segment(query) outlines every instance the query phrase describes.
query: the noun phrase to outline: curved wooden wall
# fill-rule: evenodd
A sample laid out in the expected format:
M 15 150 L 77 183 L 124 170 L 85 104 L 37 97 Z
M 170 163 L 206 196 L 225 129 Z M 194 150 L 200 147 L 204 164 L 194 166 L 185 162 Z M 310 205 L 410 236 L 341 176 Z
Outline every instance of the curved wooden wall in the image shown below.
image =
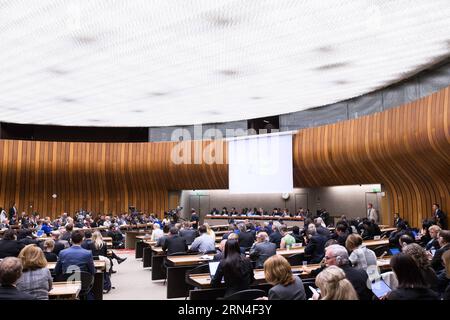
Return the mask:
M 375 183 L 383 183 L 389 198 L 391 213 L 397 212 L 414 226 L 419 226 L 423 218 L 431 216 L 431 207 L 433 202 L 438 202 L 446 213 L 450 208 L 450 114 L 449 110 L 450 87 L 429 96 L 402 106 L 360 118 L 324 126 L 300 130 L 294 140 L 294 184 L 298 187 L 312 187 L 330 185 L 341 185 Z
M 20 210 L 31 212 L 35 210 L 43 214 L 53 216 L 64 211 L 73 212 L 81 207 L 95 212 L 114 213 L 125 212 L 131 204 L 143 211 L 160 214 L 168 208 L 168 191 L 187 189 L 226 189 L 228 185 L 226 143 L 222 141 L 165 142 L 153 143 L 82 143 L 0 140 L 0 206 L 8 207 L 15 199 Z M 430 215 L 432 202 L 439 202 L 447 213 L 450 208 L 450 111 L 450 86 L 432 95 L 403 106 L 356 119 L 319 127 L 300 130 L 294 137 L 294 183 L 296 187 L 309 187 L 374 183 L 383 183 L 390 202 L 390 211 L 399 213 L 414 225 L 418 225 L 422 218 Z M 224 158 L 224 164 L 205 164 L 204 154 L 210 153 L 208 148 L 213 142 L 216 148 L 215 158 Z M 178 165 L 172 161 L 174 153 L 190 162 Z M 51 198 L 52 193 L 59 195 L 56 199 Z

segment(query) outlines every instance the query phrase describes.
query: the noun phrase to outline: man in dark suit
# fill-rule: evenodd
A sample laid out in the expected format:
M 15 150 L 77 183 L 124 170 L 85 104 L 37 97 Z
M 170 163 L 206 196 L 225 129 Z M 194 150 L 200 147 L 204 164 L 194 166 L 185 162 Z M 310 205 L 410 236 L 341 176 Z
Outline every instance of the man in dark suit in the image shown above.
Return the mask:
M 17 212 L 16 203 L 13 203 L 11 208 L 9 210 L 8 219 L 9 217 L 10 224 L 14 224 L 12 222 L 17 216 Z
M 172 227 L 170 230 L 170 235 L 166 240 L 163 245 L 162 248 L 165 253 L 166 251 L 168 255 L 175 253 L 182 252 L 187 252 L 188 248 L 185 238 L 179 236 L 177 227 Z
M 281 225 L 276 224 L 278 225 L 273 224 L 272 227 L 273 232 L 271 233 L 269 237 L 269 241 L 275 244 L 277 248 L 280 248 L 281 238 L 282 240 L 283 236 L 281 233 Z
M 22 292 L 17 289 L 15 285 L 17 281 L 22 275 L 22 267 L 21 260 L 17 258 L 13 257 L 9 257 L 4 259 L 0 262 L 0 284 L 1 282 L 0 291 L 0 300 L 34 300 L 34 297 L 26 293 Z
M 447 216 L 446 215 L 440 208 L 439 204 L 435 203 L 434 203 L 432 207 L 433 209 L 434 219 L 436 224 L 440 226 L 443 230 L 447 230 L 448 228 Z
M 259 232 L 256 238 L 256 242 L 250 250 L 250 258 L 256 262 L 256 268 L 263 268 L 264 262 L 270 257 L 276 254 L 276 246 L 273 242 L 269 242 L 269 238 L 266 232 Z
M 53 251 L 56 255 L 59 255 L 60 251 L 61 251 L 69 247 L 70 246 L 68 241 L 62 240 L 60 240 L 60 232 L 58 231 L 53 231 L 51 234 L 55 244 Z
M 255 239 L 254 233 L 249 230 L 247 230 L 246 225 L 242 223 L 238 225 L 239 230 L 238 239 L 240 247 L 246 249 L 252 247 L 254 243 Z
M 25 245 L 16 240 L 17 239 L 15 230 L 11 229 L 9 229 L 5 231 L 2 241 L 1 239 L 0 242 L 0 258 L 13 257 L 17 257 L 22 249 L 23 249 Z
M 346 226 L 342 224 L 338 224 L 336 227 L 335 231 L 331 237 L 331 239 L 335 239 L 338 243 L 340 245 L 345 247 L 345 243 L 349 234 Z
M 79 270 L 88 272 L 95 276 L 95 268 L 93 260 L 92 251 L 81 248 L 81 244 L 83 240 L 83 234 L 79 231 L 74 231 L 71 236 L 72 247 L 62 250 L 59 254 L 59 259 L 55 267 L 55 275 L 62 275 L 75 266 L 79 267 Z
M 193 228 L 194 229 L 198 229 L 199 225 L 199 217 L 195 210 L 193 208 L 191 211 L 191 216 L 190 221 Z
M 321 224 L 324 224 L 323 219 L 319 217 L 314 220 L 315 221 L 314 223 L 316 228 L 316 232 L 328 238 L 330 238 L 331 234 L 330 230 L 326 227 Z
M 198 235 L 198 231 L 191 227 L 189 222 L 185 222 L 183 225 L 182 229 L 179 232 L 180 237 L 183 237 L 186 241 L 187 245 L 191 245 L 195 239 Z
M 92 232 L 90 230 L 86 230 L 84 233 L 84 239 L 81 244 L 81 247 L 87 250 L 90 250 L 92 242 Z
M 311 264 L 316 263 L 320 263 L 324 255 L 325 242 L 329 239 L 322 235 L 317 233 L 316 228 L 314 224 L 310 224 L 307 229 L 308 237 L 307 245 L 305 248 L 304 252 L 306 260 Z
M 361 269 L 357 269 L 350 266 L 347 249 L 341 245 L 335 244 L 336 245 L 331 245 L 326 248 L 325 257 L 325 263 L 327 267 L 332 265 L 340 267 L 344 272 L 348 281 L 352 284 L 359 297 L 360 300 L 372 300 L 376 298 L 374 294 L 371 289 L 371 284 L 368 278 L 367 272 Z
M 443 253 L 450 249 L 450 231 L 448 230 L 440 230 L 438 240 L 440 247 L 438 250 L 436 250 L 431 262 L 432 267 L 436 272 L 437 273 L 444 269 L 444 266 L 442 262 L 442 257 Z

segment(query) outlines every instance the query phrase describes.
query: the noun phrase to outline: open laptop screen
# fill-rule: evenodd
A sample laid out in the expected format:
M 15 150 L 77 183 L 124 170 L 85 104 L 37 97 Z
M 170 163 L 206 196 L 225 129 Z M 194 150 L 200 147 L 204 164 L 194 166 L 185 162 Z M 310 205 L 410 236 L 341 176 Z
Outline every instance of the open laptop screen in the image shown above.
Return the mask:
M 220 262 L 209 262 L 209 267 L 210 275 L 211 279 L 213 279 L 217 270 L 218 266 Z

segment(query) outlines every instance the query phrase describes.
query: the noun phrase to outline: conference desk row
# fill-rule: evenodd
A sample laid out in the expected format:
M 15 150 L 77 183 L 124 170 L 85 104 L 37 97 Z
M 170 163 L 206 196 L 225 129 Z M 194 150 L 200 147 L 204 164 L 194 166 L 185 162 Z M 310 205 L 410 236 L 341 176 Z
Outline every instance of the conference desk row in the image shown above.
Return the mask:
M 188 276 L 189 281 L 194 285 L 193 289 L 189 290 L 189 300 L 213 300 L 224 296 L 225 292 L 225 285 L 216 288 L 212 288 L 211 283 L 211 278 L 209 273 L 200 273 L 198 274 L 192 274 Z M 303 279 L 313 279 L 311 272 L 321 267 L 320 264 L 311 264 L 304 266 L 292 266 L 291 269 L 294 275 L 298 275 Z M 264 269 L 254 269 L 254 276 L 255 280 L 251 287 L 262 289 L 266 291 L 271 287 L 266 281 L 264 271 Z M 390 261 L 390 257 L 386 257 L 377 259 L 377 264 L 381 272 L 391 270 Z
M 103 300 L 103 289 L 104 273 L 106 268 L 106 264 L 105 261 L 98 260 L 94 260 L 94 264 L 96 271 L 96 272 L 94 276 L 94 281 L 92 291 L 95 300 Z M 53 275 L 56 264 L 56 262 L 48 262 L 47 267 Z M 61 284 L 60 283 L 58 290 L 59 288 L 59 292 L 64 291 Z M 73 289 L 73 287 L 69 287 L 67 290 Z
M 185 280 L 186 272 L 211 261 L 214 255 L 210 254 L 206 259 L 206 255 L 198 254 L 190 254 L 175 256 L 166 256 L 161 247 L 155 247 L 152 242 L 148 242 L 144 250 L 143 264 L 144 268 L 151 267 L 151 281 L 158 280 L 167 279 L 167 298 L 176 298 L 189 296 L 189 286 Z M 294 247 L 290 249 L 277 249 L 277 254 L 281 255 L 287 258 L 293 255 L 300 255 L 304 253 L 305 247 Z M 368 247 L 376 247 L 382 245 L 389 245 L 389 239 L 382 239 L 378 240 L 368 240 L 363 243 Z

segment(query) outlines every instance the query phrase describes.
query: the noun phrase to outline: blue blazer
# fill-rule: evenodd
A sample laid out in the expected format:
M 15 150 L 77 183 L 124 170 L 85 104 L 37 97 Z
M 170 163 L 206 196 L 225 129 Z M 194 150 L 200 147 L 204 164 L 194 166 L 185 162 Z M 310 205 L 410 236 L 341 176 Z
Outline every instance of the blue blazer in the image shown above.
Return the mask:
M 58 275 L 66 273 L 68 269 L 73 270 L 77 267 L 82 271 L 90 272 L 93 276 L 95 273 L 95 268 L 93 260 L 92 251 L 84 249 L 80 246 L 73 246 L 69 248 L 60 251 L 59 255 L 59 259 L 55 267 L 55 271 L 56 275 Z

